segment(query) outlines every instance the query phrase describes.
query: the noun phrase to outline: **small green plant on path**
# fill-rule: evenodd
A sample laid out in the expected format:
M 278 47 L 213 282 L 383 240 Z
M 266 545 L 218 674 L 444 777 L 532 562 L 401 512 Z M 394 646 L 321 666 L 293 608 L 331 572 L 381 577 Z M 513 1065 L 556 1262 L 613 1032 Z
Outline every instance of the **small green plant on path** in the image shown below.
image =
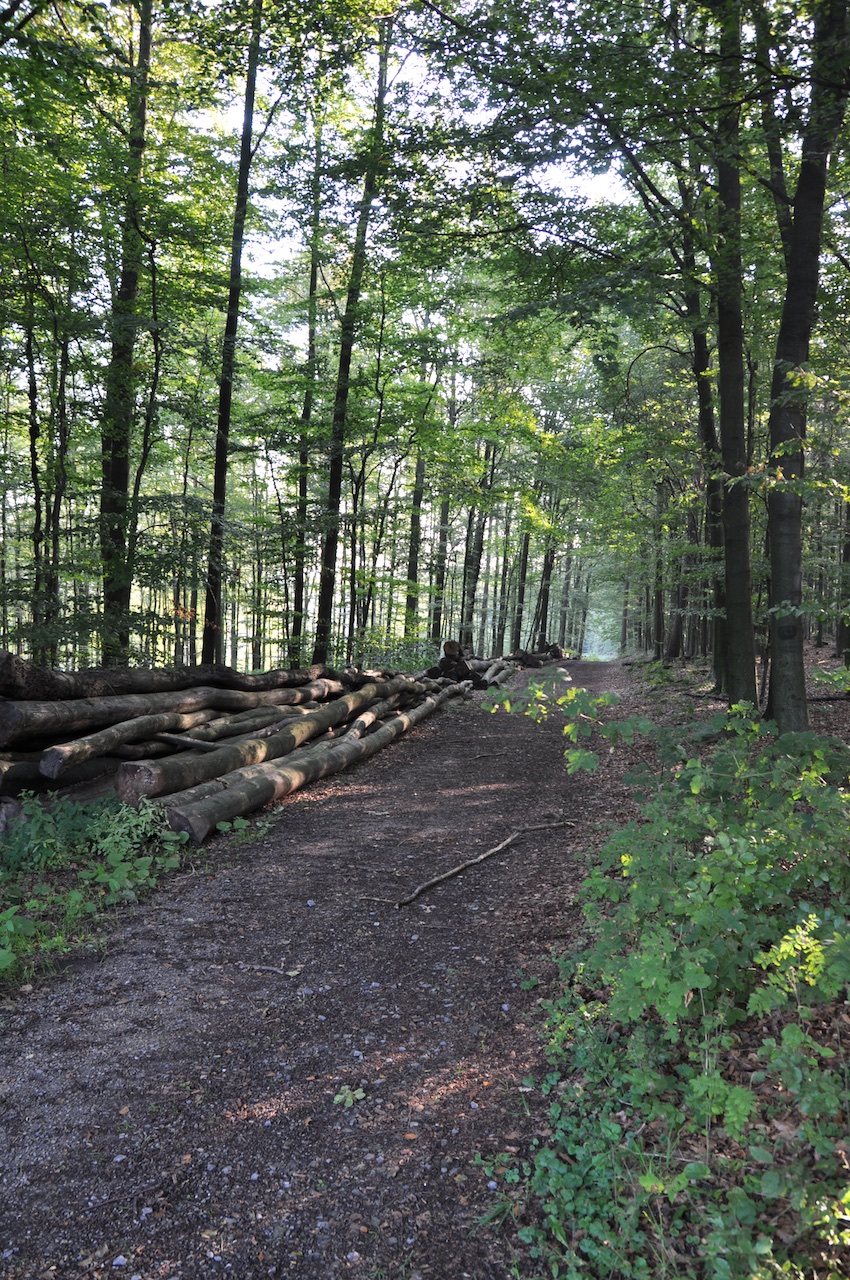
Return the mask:
M 144 801 L 137 810 L 113 800 L 81 805 L 65 797 L 42 798 L 27 792 L 22 798 L 22 813 L 0 841 L 0 975 L 4 981 L 13 980 L 41 959 L 70 950 L 88 938 L 98 917 L 108 908 L 134 902 L 180 865 L 181 848 L 187 837 L 168 831 L 162 810 Z
M 562 958 L 559 992 L 546 1008 L 551 1073 L 534 1087 L 547 1099 L 550 1134 L 521 1159 L 506 1152 L 491 1162 L 518 1208 L 519 1232 L 540 1274 L 556 1280 L 650 1280 L 763 1280 L 778 1275 L 810 1280 L 850 1275 L 850 1019 L 847 1002 L 850 979 L 850 752 L 844 744 L 811 733 L 776 738 L 747 705 L 690 730 L 655 732 L 642 720 L 619 728 L 600 723 L 605 702 L 532 693 L 524 710 L 533 715 L 565 713 L 571 743 L 602 729 L 603 740 L 652 732 L 653 760 L 629 779 L 642 798 L 641 817 L 612 833 L 584 885 L 584 910 L 593 940 L 586 951 Z
M 353 1088 L 346 1084 L 342 1084 L 339 1089 L 333 1100 L 334 1104 L 340 1104 L 347 1109 L 354 1107 L 355 1103 L 364 1099 L 366 1095 L 364 1089 L 360 1087 Z

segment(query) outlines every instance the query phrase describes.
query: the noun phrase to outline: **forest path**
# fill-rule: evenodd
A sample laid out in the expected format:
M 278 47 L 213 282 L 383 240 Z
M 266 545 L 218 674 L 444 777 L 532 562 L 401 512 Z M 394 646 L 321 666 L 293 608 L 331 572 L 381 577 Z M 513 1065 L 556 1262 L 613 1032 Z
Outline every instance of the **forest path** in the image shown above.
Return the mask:
M 538 1005 L 556 970 L 547 953 L 565 950 L 579 933 L 577 898 L 587 852 L 603 824 L 629 817 L 629 801 L 605 774 L 566 776 L 562 725 L 484 711 L 482 694 L 447 708 L 368 763 L 290 798 L 243 842 L 221 838 L 198 854 L 198 869 L 115 923 L 104 955 L 76 961 L 60 976 L 44 979 L 0 1011 L 0 1278 L 110 1276 L 154 1280 L 281 1276 L 326 1280 L 349 1275 L 397 1280 L 508 1280 L 516 1241 L 474 1226 L 499 1203 L 499 1192 L 473 1157 L 527 1147 L 544 1122 L 523 1106 L 522 1078 L 545 1070 Z M 629 691 L 628 672 L 614 664 L 564 662 L 559 677 L 595 691 Z M 512 846 L 397 909 L 391 904 L 423 882 L 502 843 L 512 832 L 545 823 L 562 824 L 522 834 Z M 540 980 L 534 990 L 523 987 L 523 969 Z M 552 667 L 514 678 L 552 677 Z

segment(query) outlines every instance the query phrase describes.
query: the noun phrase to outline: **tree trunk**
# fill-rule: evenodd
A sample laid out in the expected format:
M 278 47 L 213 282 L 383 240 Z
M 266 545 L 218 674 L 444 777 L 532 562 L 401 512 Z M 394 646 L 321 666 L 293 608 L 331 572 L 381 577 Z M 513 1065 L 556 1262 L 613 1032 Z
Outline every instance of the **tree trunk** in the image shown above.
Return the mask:
M 238 710 L 268 705 L 304 702 L 311 696 L 309 685 L 299 690 L 283 689 L 254 693 L 243 691 L 200 686 L 196 688 L 168 693 L 134 694 L 77 699 L 64 702 L 48 702 L 34 701 L 0 703 L 0 747 L 24 738 L 49 737 L 84 732 L 124 720 L 165 711 L 189 712 L 206 708 L 222 710 Z
M 315 644 L 313 654 L 313 662 L 327 661 L 331 637 L 336 581 L 336 564 L 339 539 L 345 440 L 347 431 L 351 368 L 359 315 L 362 286 L 368 252 L 367 235 L 373 207 L 378 194 L 384 160 L 384 130 L 391 37 L 391 21 L 380 22 L 380 39 L 378 55 L 378 78 L 370 143 L 358 220 L 352 252 L 352 261 L 345 310 L 341 321 L 339 358 L 332 421 L 324 534 L 321 556 Z
M 544 557 L 536 612 L 538 633 L 537 642 L 538 651 L 549 643 L 549 621 L 551 578 L 555 556 L 555 547 L 547 547 L 544 553 Z
M 510 557 L 512 516 L 511 508 L 507 506 L 505 512 L 505 523 L 502 542 L 501 565 L 498 598 L 495 609 L 492 653 L 501 656 L 504 652 L 504 646 L 507 623 L 511 556 Z
M 98 732 L 47 749 L 42 754 L 39 766 L 42 775 L 49 778 L 57 778 L 71 768 L 87 760 L 110 754 L 120 745 L 139 741 L 160 733 L 177 733 L 204 725 L 218 714 L 212 709 L 204 709 L 191 713 L 168 712 L 139 716 L 127 721 L 120 721 Z
M 747 451 L 744 394 L 744 356 L 742 306 L 741 188 L 739 158 L 741 41 L 739 0 L 724 0 L 720 15 L 721 26 L 719 76 L 721 94 L 725 109 L 718 128 L 717 180 L 718 184 L 718 241 L 715 252 L 715 271 L 717 283 L 718 375 L 720 437 L 724 476 L 723 514 L 726 621 L 726 685 L 730 704 L 745 702 L 757 705 L 751 575 L 749 490 L 746 483 Z
M 516 652 L 521 648 L 523 619 L 531 535 L 528 529 L 523 534 L 520 553 L 517 589 L 517 596 L 511 635 L 511 652 Z
M 816 314 L 828 162 L 845 115 L 850 54 L 847 0 L 826 0 L 816 7 L 811 97 L 793 206 L 793 222 L 788 239 L 787 280 L 774 361 L 769 426 L 773 482 L 767 496 L 771 573 L 771 667 L 770 708 L 780 733 L 802 731 L 808 726 L 803 650 L 802 599 L 802 484 L 809 384 L 805 371 Z
M 425 481 L 425 463 L 421 448 L 417 455 L 413 488 L 410 507 L 410 531 L 407 570 L 407 587 L 405 609 L 404 635 L 406 639 L 415 638 L 419 633 L 418 603 L 419 599 L 419 561 L 421 546 L 421 523 Z
M 838 599 L 839 611 L 836 629 L 836 656 L 843 660 L 845 667 L 850 667 L 850 503 L 845 503 L 843 509 L 843 520 L 844 524 L 839 575 L 839 588 Z
M 104 666 L 127 661 L 129 649 L 129 620 L 131 596 L 131 574 L 127 552 L 130 460 L 135 410 L 136 375 L 134 356 L 139 323 L 138 298 L 143 256 L 141 229 L 141 186 L 146 136 L 151 47 L 152 0 L 141 0 L 139 8 L 138 54 L 129 89 L 129 123 L 125 205 L 121 233 L 121 257 L 120 278 L 111 308 L 111 356 L 106 372 L 101 429 L 101 482 L 99 531 L 103 590 L 102 647 Z
M 229 457 L 229 445 L 236 360 L 236 345 L 242 286 L 242 259 L 251 169 L 253 158 L 253 122 L 262 20 L 262 0 L 253 0 L 250 35 L 247 56 L 246 79 L 236 196 L 231 238 L 228 302 L 222 346 L 214 472 L 213 493 L 202 644 L 202 664 L 221 661 L 223 646 L 222 580 L 223 574 L 224 523 Z
M 89 669 L 75 672 L 46 669 L 26 662 L 8 651 L 0 650 L 0 698 L 40 700 L 56 700 L 181 690 L 203 685 L 247 691 L 260 691 L 303 686 L 314 680 L 333 674 L 324 665 L 298 670 L 277 669 L 253 674 L 240 673 L 231 667 L 217 665 L 158 668 Z
M 693 231 L 694 213 L 692 191 L 683 181 L 679 183 L 683 215 L 683 260 L 686 283 L 685 306 L 691 331 L 692 345 L 692 367 L 697 393 L 697 430 L 705 476 L 705 541 L 711 557 L 711 573 L 708 591 L 711 603 L 712 661 L 716 692 L 724 692 L 726 684 L 725 594 L 724 580 L 719 568 L 723 552 L 723 508 L 722 457 L 715 424 L 714 400 L 710 376 L 711 358 L 703 311 Z
M 318 292 L 322 198 L 321 182 L 324 152 L 321 109 L 316 105 L 313 110 L 314 160 L 311 188 L 310 259 L 308 298 L 307 345 L 304 394 L 301 409 L 294 538 L 295 542 L 294 559 L 293 605 L 288 653 L 291 666 L 299 666 L 302 660 L 306 611 L 306 562 L 308 499 L 308 480 L 310 465 L 310 440 L 318 365 L 317 346 L 318 320 Z

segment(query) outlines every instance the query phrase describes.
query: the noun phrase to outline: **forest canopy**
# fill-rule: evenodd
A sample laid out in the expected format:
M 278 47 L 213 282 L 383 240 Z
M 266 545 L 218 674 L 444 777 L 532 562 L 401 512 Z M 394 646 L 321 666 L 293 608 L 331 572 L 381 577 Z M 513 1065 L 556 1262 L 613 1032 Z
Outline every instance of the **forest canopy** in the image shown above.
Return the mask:
M 845 115 L 850 61 L 847 3 L 732 0 L 667 5 L 652 0 L 408 3 L 139 0 L 121 5 L 14 0 L 0 10 L 0 376 L 4 469 L 0 515 L 0 645 L 45 665 L 229 663 L 244 670 L 315 661 L 417 664 L 448 634 L 487 655 L 553 642 L 573 652 L 711 655 L 717 684 L 732 702 L 767 700 L 782 730 L 806 727 L 803 645 L 810 638 L 848 654 L 847 301 L 849 259 Z

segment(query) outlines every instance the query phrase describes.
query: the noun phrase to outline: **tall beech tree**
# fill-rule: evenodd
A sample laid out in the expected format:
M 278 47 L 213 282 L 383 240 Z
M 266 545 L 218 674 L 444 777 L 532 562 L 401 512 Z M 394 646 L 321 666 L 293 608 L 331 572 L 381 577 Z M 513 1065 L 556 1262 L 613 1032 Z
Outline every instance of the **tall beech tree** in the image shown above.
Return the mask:
M 143 322 L 139 309 L 140 281 L 144 263 L 143 164 L 145 155 L 152 38 L 152 0 L 140 0 L 137 9 L 136 54 L 134 63 L 127 68 L 127 151 L 124 167 L 124 194 L 120 233 L 121 252 L 118 283 L 114 293 L 110 321 L 111 354 L 106 371 L 101 435 L 100 539 L 103 583 L 103 663 L 125 662 L 128 657 L 132 566 L 128 558 L 128 524 L 132 441 L 135 421 L 137 380 L 134 358 L 139 331 Z
M 221 662 L 223 621 L 221 591 L 223 566 L 224 525 L 234 384 L 236 365 L 236 345 L 242 290 L 242 262 L 251 170 L 254 154 L 254 110 L 261 45 L 263 14 L 263 0 L 252 0 L 246 60 L 244 101 L 231 240 L 228 297 L 221 353 L 211 521 L 202 643 L 202 663 Z
M 722 511 L 724 539 L 725 665 L 725 688 L 731 704 L 742 702 L 757 703 L 750 552 L 750 503 L 746 477 L 749 462 L 746 435 L 744 356 L 743 275 L 741 235 L 742 204 L 740 162 L 741 67 L 742 53 L 740 33 L 741 11 L 738 0 L 721 0 L 718 6 L 719 42 L 717 83 L 720 111 L 716 129 L 717 237 L 712 249 L 716 290 L 719 422 L 724 481 Z
M 779 188 L 780 223 L 786 254 L 786 283 L 774 360 L 769 427 L 773 479 L 768 496 L 771 574 L 771 712 L 782 732 L 803 730 L 808 724 L 803 656 L 802 591 L 804 455 L 809 388 L 808 363 L 817 305 L 828 167 L 845 115 L 850 82 L 850 7 L 845 0 L 824 0 L 815 5 L 807 115 L 802 135 L 800 159 L 793 198 L 789 200 L 783 186 Z M 786 209 L 790 207 L 792 217 L 788 227 Z M 773 170 L 774 183 L 782 177 Z
M 332 417 L 326 504 L 324 515 L 325 528 L 322 543 L 313 663 L 327 661 L 332 631 L 340 526 L 340 511 L 344 470 L 344 455 L 351 384 L 352 361 L 357 335 L 363 281 L 368 255 L 368 233 L 385 163 L 385 129 L 393 23 L 391 17 L 378 21 L 377 69 L 371 125 L 368 132 L 363 163 L 362 190 L 353 242 L 345 305 L 340 324 L 339 351 Z

